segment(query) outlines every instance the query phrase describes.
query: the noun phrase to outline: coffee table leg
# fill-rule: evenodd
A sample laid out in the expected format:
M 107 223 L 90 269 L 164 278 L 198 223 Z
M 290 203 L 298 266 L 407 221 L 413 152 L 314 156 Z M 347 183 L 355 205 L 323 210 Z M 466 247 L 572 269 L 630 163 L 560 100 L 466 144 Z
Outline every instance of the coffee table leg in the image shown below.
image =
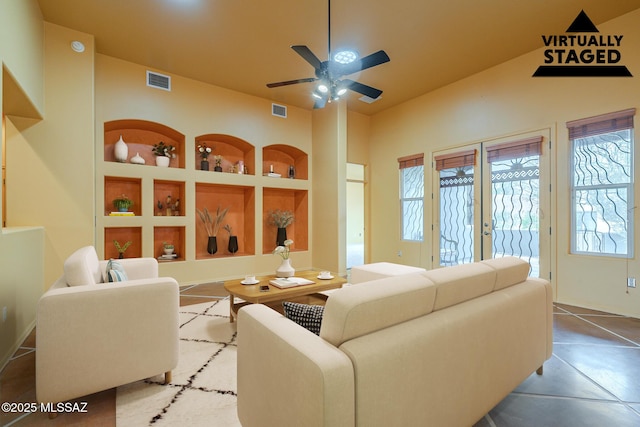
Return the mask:
M 235 320 L 236 313 L 234 313 L 234 295 L 231 294 L 229 299 L 230 303 L 230 321 L 232 324 Z

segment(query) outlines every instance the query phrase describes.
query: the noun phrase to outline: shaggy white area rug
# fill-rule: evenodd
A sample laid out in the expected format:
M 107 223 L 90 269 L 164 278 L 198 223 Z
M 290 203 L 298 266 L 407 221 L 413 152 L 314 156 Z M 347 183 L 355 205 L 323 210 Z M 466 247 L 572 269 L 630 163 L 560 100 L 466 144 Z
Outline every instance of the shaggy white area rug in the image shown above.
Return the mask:
M 163 385 L 163 375 L 123 386 L 117 388 L 116 407 L 116 426 L 136 427 L 141 426 L 240 426 L 237 415 L 236 353 L 236 324 L 229 321 L 229 300 L 225 299 L 219 301 L 180 307 L 180 339 L 179 362 L 177 368 L 172 371 L 172 382 L 168 385 Z

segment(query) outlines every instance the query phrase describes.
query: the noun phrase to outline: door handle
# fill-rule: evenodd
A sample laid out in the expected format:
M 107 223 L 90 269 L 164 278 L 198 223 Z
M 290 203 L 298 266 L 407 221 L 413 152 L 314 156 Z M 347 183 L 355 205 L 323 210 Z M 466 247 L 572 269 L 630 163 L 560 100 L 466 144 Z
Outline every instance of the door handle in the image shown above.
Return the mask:
M 492 233 L 488 231 L 484 231 L 483 234 L 483 235 L 487 236 L 491 234 Z

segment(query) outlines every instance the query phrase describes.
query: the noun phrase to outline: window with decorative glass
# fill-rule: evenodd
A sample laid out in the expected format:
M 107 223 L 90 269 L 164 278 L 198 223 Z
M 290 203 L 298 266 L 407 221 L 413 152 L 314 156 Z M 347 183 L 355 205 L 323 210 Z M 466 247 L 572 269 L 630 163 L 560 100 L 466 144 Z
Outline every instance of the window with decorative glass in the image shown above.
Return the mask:
M 400 201 L 401 223 L 401 236 L 402 240 L 416 241 L 424 241 L 424 154 L 419 154 L 398 159 L 400 171 Z
M 624 257 L 632 257 L 634 252 L 633 241 L 633 208 L 634 204 L 633 119 L 636 109 L 632 109 L 595 117 L 568 122 L 569 138 L 571 142 L 571 227 L 571 252 L 577 254 L 602 255 Z

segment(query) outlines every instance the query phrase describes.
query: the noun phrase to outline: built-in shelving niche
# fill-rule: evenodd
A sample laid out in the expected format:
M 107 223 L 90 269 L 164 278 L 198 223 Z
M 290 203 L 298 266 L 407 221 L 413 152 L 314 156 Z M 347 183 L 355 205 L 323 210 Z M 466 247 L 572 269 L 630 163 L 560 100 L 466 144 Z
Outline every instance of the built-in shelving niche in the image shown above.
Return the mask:
M 263 148 L 263 159 L 262 164 L 263 174 L 274 172 L 281 175 L 282 178 L 290 178 L 289 173 L 291 165 L 293 168 L 293 178 L 297 179 L 308 180 L 308 155 L 298 148 L 282 144 L 276 144 L 267 146 Z
M 127 164 L 137 154 L 145 160 L 145 165 L 150 165 L 156 167 L 155 156 L 152 151 L 153 146 L 161 141 L 168 145 L 175 146 L 175 158 L 171 158 L 169 167 L 180 168 L 185 168 L 185 136 L 179 132 L 167 126 L 154 122 L 142 120 L 130 119 L 124 119 L 105 122 L 104 127 L 104 161 L 115 162 L 114 148 L 121 135 L 128 147 L 128 157 Z
M 200 145 L 205 144 L 213 150 L 208 158 L 209 166 L 209 171 L 214 171 L 216 156 L 222 156 L 221 167 L 223 173 L 245 173 L 245 170 L 239 171 L 239 162 L 241 162 L 248 175 L 256 175 L 255 164 L 255 147 L 251 144 L 239 138 L 233 136 L 222 134 L 208 134 L 195 137 L 195 146 L 196 150 L 195 163 L 195 169 L 201 170 L 201 158 L 197 150 Z
M 212 255 L 207 252 L 208 234 L 197 212 L 196 213 L 196 259 L 208 259 L 234 256 L 255 255 L 255 188 L 247 186 L 196 183 L 196 208 L 201 211 L 206 207 L 212 216 L 215 216 L 218 208 L 222 209 L 229 208 L 228 212 L 222 222 L 216 236 L 218 251 Z M 228 251 L 229 234 L 223 228 L 227 223 L 231 226 L 233 235 L 237 236 L 239 249 L 234 255 Z
M 114 243 L 116 241 L 123 247 L 129 240 L 131 243 L 124 253 L 124 258 L 135 258 L 142 257 L 142 227 L 106 227 L 104 230 L 104 259 L 115 259 L 119 258 L 119 253 Z
M 276 248 L 277 232 L 277 228 L 269 223 L 269 212 L 277 210 L 290 211 L 294 213 L 294 222 L 287 229 L 287 238 L 293 240 L 292 251 L 304 251 L 308 250 L 308 190 L 301 190 L 274 188 L 263 188 L 263 253 L 267 254 L 272 252 Z

